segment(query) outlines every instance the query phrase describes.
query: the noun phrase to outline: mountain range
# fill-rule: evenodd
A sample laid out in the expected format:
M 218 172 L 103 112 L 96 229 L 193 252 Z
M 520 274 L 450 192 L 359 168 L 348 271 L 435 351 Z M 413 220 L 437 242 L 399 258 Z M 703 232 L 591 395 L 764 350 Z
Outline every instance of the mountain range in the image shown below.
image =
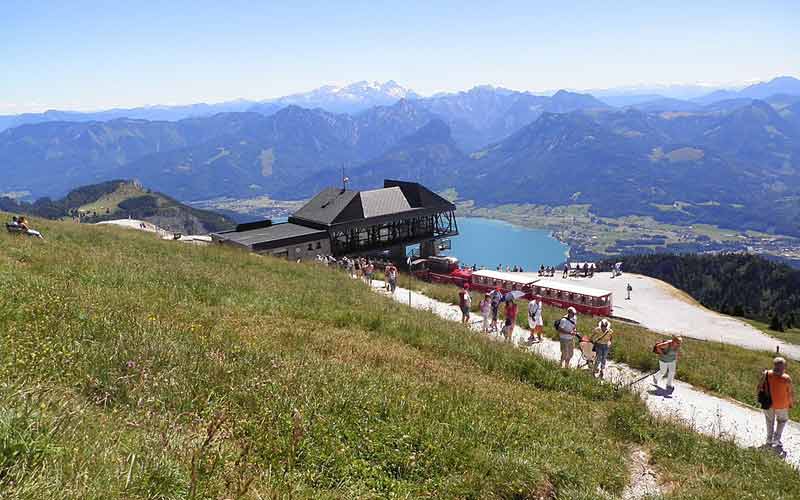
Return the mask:
M 242 99 L 212 104 L 203 103 L 184 105 L 161 105 L 130 108 L 119 108 L 93 112 L 85 112 L 50 110 L 42 113 L 27 113 L 15 115 L 0 115 L 0 131 L 25 124 L 40 123 L 52 121 L 106 121 L 122 118 L 151 120 L 175 121 L 187 118 L 210 116 L 217 113 L 249 111 L 269 115 L 289 105 L 296 105 L 310 109 L 319 108 L 335 113 L 357 113 L 373 107 L 391 105 L 401 99 L 414 100 L 431 100 L 431 105 L 440 109 L 450 101 L 464 95 L 475 96 L 489 94 L 508 98 L 523 95 L 538 97 L 530 92 L 522 92 L 488 86 L 479 86 L 465 92 L 441 93 L 425 98 L 391 80 L 384 83 L 361 81 L 343 86 L 328 85 L 306 92 L 270 99 L 255 101 Z M 654 86 L 638 86 L 575 92 L 585 94 L 591 94 L 606 106 L 623 107 L 667 99 L 683 102 L 688 101 L 700 104 L 709 104 L 720 101 L 739 98 L 761 99 L 777 94 L 800 95 L 800 80 L 792 77 L 782 76 L 738 90 L 734 90 L 706 85 L 686 85 L 674 84 Z
M 167 195 L 187 201 L 224 197 L 245 198 L 266 195 L 276 199 L 302 199 L 327 186 L 340 183 L 343 168 L 355 187 L 373 187 L 389 176 L 421 181 L 439 190 L 454 189 L 460 198 L 488 206 L 506 203 L 589 204 L 597 215 L 651 215 L 660 220 L 684 224 L 703 222 L 800 236 L 800 94 L 773 94 L 762 100 L 749 97 L 756 89 L 711 104 L 669 99 L 615 109 L 590 95 L 561 91 L 546 97 L 489 86 L 427 98 L 403 98 L 390 105 L 373 106 L 357 113 L 338 113 L 288 104 L 274 112 L 230 112 L 169 122 L 122 118 L 106 121 L 61 121 L 22 125 L 0 132 L 0 192 L 56 197 L 75 186 L 131 177 Z M 787 82 L 780 80 L 777 90 L 787 90 Z M 381 85 L 370 85 L 371 90 L 383 92 Z

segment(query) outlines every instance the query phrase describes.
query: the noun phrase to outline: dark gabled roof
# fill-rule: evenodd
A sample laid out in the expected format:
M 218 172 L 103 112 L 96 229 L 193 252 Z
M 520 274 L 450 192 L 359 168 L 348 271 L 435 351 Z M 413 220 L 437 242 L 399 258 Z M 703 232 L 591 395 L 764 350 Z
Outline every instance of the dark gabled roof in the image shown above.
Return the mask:
M 328 237 L 327 231 L 312 228 L 290 223 L 280 223 L 265 227 L 250 230 L 219 233 L 218 237 L 226 241 L 243 246 L 255 251 L 323 239 Z
M 331 225 L 338 216 L 344 212 L 349 212 L 355 217 L 360 215 L 353 211 L 358 207 L 348 207 L 359 192 L 332 188 L 327 188 L 318 194 L 305 205 L 295 212 L 292 218 L 295 219 L 325 225 Z M 362 212 L 359 217 L 364 217 Z
M 399 187 L 408 201 L 412 208 L 430 208 L 448 211 L 456 208 L 454 204 L 418 183 L 388 179 L 384 181 L 384 188 Z
M 333 188 L 328 188 L 317 195 L 290 218 L 290 222 L 316 227 L 320 229 L 342 224 L 350 224 L 369 219 L 385 219 L 393 216 L 410 212 L 418 213 L 455 210 L 455 206 L 447 200 L 416 183 L 390 180 L 386 180 L 382 189 L 360 191 L 352 191 Z

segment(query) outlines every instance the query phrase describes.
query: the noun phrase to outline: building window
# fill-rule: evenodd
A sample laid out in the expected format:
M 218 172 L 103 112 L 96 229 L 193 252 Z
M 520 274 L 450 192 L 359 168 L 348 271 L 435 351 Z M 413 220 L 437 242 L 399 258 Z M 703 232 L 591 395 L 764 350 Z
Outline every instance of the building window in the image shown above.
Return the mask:
M 311 243 L 309 243 L 307 247 L 308 252 L 313 250 L 313 244 Z
M 316 244 L 316 249 L 321 249 L 322 247 L 322 245 L 320 241 L 317 241 Z

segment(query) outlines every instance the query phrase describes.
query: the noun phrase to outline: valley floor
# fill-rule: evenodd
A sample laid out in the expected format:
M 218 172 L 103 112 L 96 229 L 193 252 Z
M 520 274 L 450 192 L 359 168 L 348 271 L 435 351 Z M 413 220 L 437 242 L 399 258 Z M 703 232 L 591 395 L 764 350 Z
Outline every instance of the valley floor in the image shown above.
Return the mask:
M 647 216 L 628 216 L 615 218 L 599 217 L 591 213 L 589 205 L 575 205 L 551 207 L 531 204 L 519 205 L 502 205 L 494 207 L 477 207 L 470 201 L 457 202 L 459 216 L 471 216 L 497 219 L 527 227 L 552 231 L 554 236 L 571 247 L 571 259 L 576 260 L 592 260 L 612 255 L 659 251 L 677 252 L 744 251 L 775 257 L 793 263 L 800 263 L 800 238 L 749 231 L 739 231 L 706 224 L 695 224 L 687 226 L 664 223 Z

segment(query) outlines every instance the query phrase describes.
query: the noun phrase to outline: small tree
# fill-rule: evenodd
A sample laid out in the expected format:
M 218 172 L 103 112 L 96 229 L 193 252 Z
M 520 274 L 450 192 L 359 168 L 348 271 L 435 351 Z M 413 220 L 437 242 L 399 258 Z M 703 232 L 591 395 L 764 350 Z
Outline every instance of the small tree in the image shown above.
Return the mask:
M 784 332 L 784 326 L 782 321 L 780 317 L 776 314 L 771 317 L 770 322 L 769 329 L 779 332 Z

